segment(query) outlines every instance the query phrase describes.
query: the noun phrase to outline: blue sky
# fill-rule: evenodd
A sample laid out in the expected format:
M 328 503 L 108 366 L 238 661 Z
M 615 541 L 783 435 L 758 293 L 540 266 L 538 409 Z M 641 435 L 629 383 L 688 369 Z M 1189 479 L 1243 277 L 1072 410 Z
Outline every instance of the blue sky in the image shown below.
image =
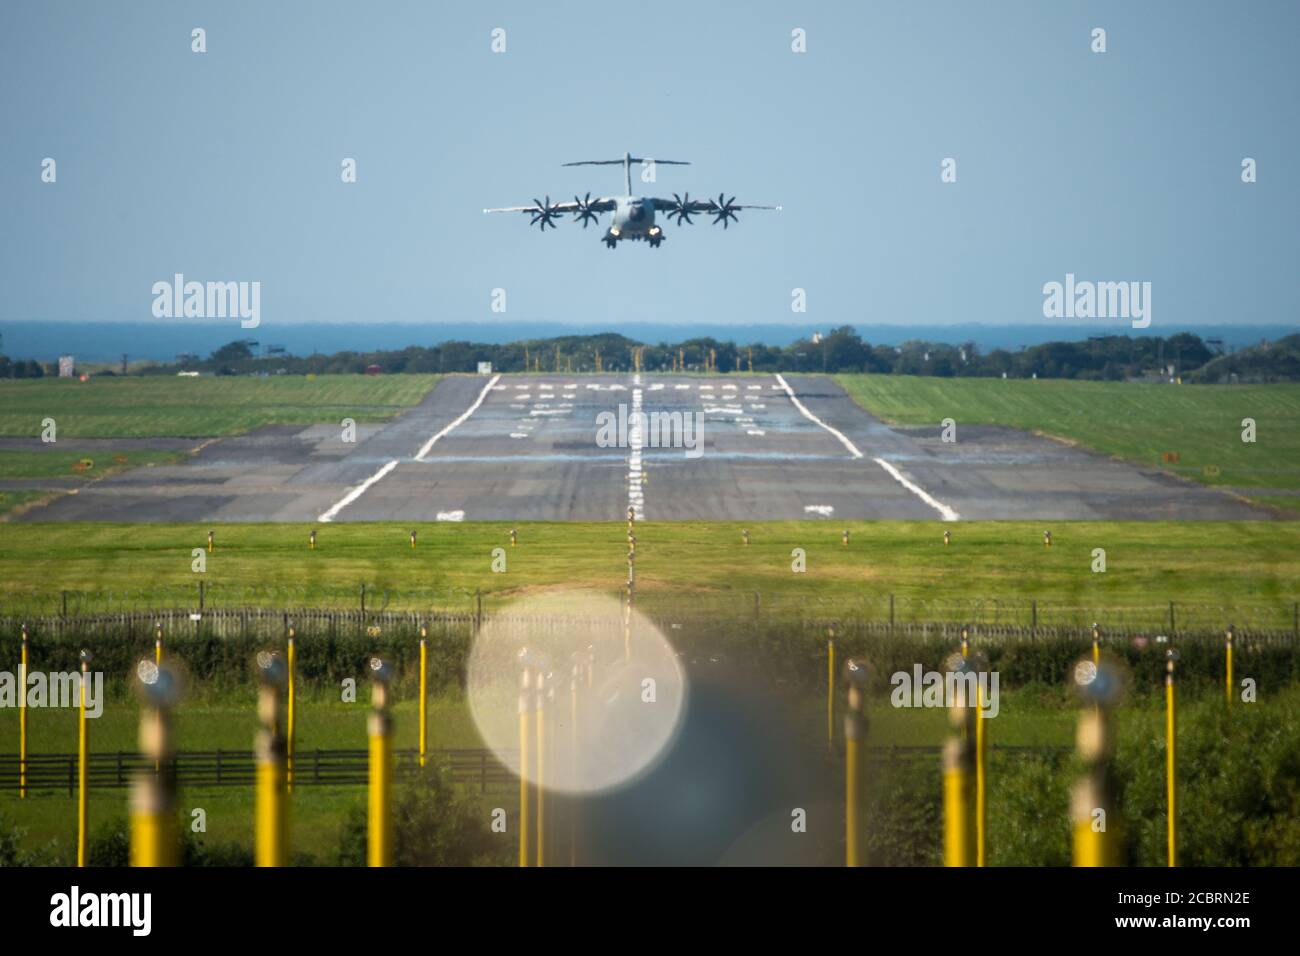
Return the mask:
M 1298 139 L 1300 3 L 613 3 L 5 2 L 0 14 L 0 319 L 151 320 L 151 285 L 182 271 L 188 279 L 261 281 L 263 326 L 302 321 L 561 321 L 626 330 L 640 321 L 767 323 L 1044 323 L 1042 285 L 1073 272 L 1082 279 L 1151 281 L 1154 326 L 1295 321 Z M 523 217 L 482 215 L 482 207 L 622 191 L 618 168 L 559 168 L 564 161 L 617 157 L 624 151 L 694 162 L 690 168 L 661 167 L 649 194 L 736 195 L 739 202 L 782 203 L 782 213 L 745 213 L 738 228 L 668 226 L 665 246 L 625 245 L 613 252 L 570 221 L 542 237 Z M 1090 52 L 1090 30 L 1106 28 L 1108 53 Z M 359 182 L 340 182 L 342 158 L 357 159 Z M 57 159 L 58 183 L 40 182 L 42 158 Z M 1255 157 L 1260 181 L 1242 184 L 1239 164 Z M 208 53 L 191 53 L 190 30 L 206 29 Z M 808 313 L 791 314 L 792 288 L 806 289 Z M 939 182 L 943 158 L 957 159 L 957 183 Z M 489 310 L 496 287 L 507 289 L 507 315 Z M 793 28 L 807 30 L 807 53 L 790 52 Z M 506 53 L 489 49 L 494 27 L 506 29 Z M 1124 320 L 1098 320 L 1098 330 L 1126 331 Z

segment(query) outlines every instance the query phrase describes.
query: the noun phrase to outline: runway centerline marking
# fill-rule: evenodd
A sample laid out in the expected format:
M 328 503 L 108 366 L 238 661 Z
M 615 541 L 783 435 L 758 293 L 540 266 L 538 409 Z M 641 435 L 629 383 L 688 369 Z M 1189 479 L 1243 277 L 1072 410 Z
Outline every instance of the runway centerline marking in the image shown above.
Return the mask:
M 399 464 L 399 459 L 391 459 L 366 480 L 352 489 L 341 499 L 319 516 L 318 521 L 322 523 L 329 523 L 345 508 L 356 500 L 370 488 L 393 470 Z M 422 460 L 436 442 L 468 419 L 481 405 L 489 393 L 501 378 L 500 373 L 488 381 L 473 404 L 460 416 L 428 440 L 415 456 L 415 460 Z
M 642 473 L 642 451 L 644 438 L 641 428 L 641 415 L 643 404 L 643 394 L 640 374 L 636 374 L 634 378 L 631 402 L 630 426 L 628 432 L 629 456 L 628 506 L 634 520 L 644 520 L 644 497 Z

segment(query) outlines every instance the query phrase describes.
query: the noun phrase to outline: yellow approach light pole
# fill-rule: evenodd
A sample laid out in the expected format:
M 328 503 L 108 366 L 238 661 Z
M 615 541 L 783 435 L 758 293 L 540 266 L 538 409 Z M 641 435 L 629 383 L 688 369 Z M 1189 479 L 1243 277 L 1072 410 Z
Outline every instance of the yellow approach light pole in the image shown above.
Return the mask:
M 1167 826 L 1167 863 L 1169 867 L 1177 867 L 1176 812 L 1176 733 L 1175 692 L 1175 665 L 1179 655 L 1175 649 L 1171 648 L 1166 651 L 1166 726 Z
M 828 660 L 827 714 L 827 738 L 828 746 L 833 746 L 834 695 L 835 689 L 835 630 L 832 626 L 828 631 L 828 640 L 827 644 Z
M 546 701 L 547 682 L 544 664 L 539 664 L 535 676 L 535 687 L 536 703 L 535 708 L 536 746 L 535 755 L 536 781 L 536 822 L 535 826 L 536 866 L 545 867 L 545 780 L 546 762 L 545 749 L 547 738 L 545 722 L 547 714 Z
M 845 806 L 846 834 L 846 867 L 856 867 L 863 865 L 865 861 L 861 789 L 867 721 L 865 713 L 865 694 L 870 672 L 866 661 L 850 659 L 845 664 L 845 675 L 848 686 L 844 729 L 846 761 Z
M 78 805 L 78 833 L 77 866 L 83 869 L 87 864 L 88 816 L 88 730 L 86 708 L 86 684 L 89 673 L 88 668 L 93 656 L 89 650 L 83 649 L 80 653 L 79 723 Z
M 368 846 L 367 859 L 369 867 L 389 867 L 393 865 L 392 766 L 392 719 L 389 712 L 389 687 L 392 674 L 390 666 L 379 657 L 370 660 L 373 681 L 372 696 L 372 711 L 369 718 Z
M 178 696 L 178 682 L 175 674 L 168 668 L 146 659 L 137 666 L 138 687 L 144 702 L 140 731 L 140 747 L 144 755 L 153 760 L 156 771 L 139 771 L 133 782 L 130 805 L 131 863 L 132 867 L 168 867 L 177 865 L 179 844 L 176 826 L 174 774 L 169 764 L 171 753 L 171 710 Z
M 296 662 L 295 629 L 291 624 L 288 628 L 286 643 L 287 677 L 287 722 L 285 766 L 286 788 L 290 794 L 293 790 L 293 764 L 296 729 L 295 698 L 295 678 Z
M 427 759 L 427 627 L 422 625 L 420 630 L 419 653 L 419 762 L 421 767 L 425 767 Z
M 518 864 L 521 868 L 530 866 L 530 816 L 531 788 L 530 784 L 532 735 L 530 713 L 533 703 L 531 687 L 531 667 L 527 648 L 521 648 L 518 657 L 521 669 L 519 704 L 519 751 L 520 755 L 519 778 L 519 797 L 520 811 Z
M 983 684 L 978 679 L 989 670 L 988 659 L 978 650 L 968 655 L 969 664 L 976 673 L 976 706 L 970 720 L 974 728 L 974 751 L 975 765 L 974 794 L 975 846 L 975 867 L 986 867 L 987 835 L 987 755 L 988 751 L 986 719 L 983 715 L 988 702 L 984 696 Z M 963 645 L 967 646 L 964 638 Z
M 27 724 L 27 681 L 29 661 L 29 638 L 27 625 L 23 623 L 21 634 L 21 649 L 18 696 L 20 733 L 19 750 L 19 798 L 25 800 L 27 776 L 27 745 L 28 741 Z
M 1112 764 L 1114 749 L 1109 717 L 1110 709 L 1120 690 L 1120 676 L 1111 664 L 1084 659 L 1076 664 L 1073 672 L 1075 687 L 1085 703 L 1080 716 L 1077 735 L 1078 753 L 1085 772 L 1076 782 L 1071 792 L 1071 809 L 1073 865 L 1077 867 L 1101 867 L 1118 865 L 1120 855 L 1121 836 L 1113 786 Z
M 1231 707 L 1234 695 L 1233 672 L 1233 653 L 1234 627 L 1230 625 L 1227 629 L 1226 634 L 1225 659 L 1225 697 L 1227 706 Z
M 942 767 L 944 823 L 944 864 L 949 867 L 968 867 L 972 865 L 974 853 L 971 820 L 971 780 L 974 761 L 974 734 L 970 725 L 974 712 L 973 708 L 964 705 L 950 707 L 950 718 L 956 733 L 949 737 L 944 747 Z M 947 663 L 947 670 L 963 676 L 969 667 L 965 660 L 955 655 Z
M 256 775 L 255 822 L 255 864 L 259 867 L 280 867 L 285 864 L 287 843 L 286 803 L 287 781 L 287 742 L 281 727 L 280 695 L 287 682 L 287 668 L 276 653 L 262 652 L 256 658 L 259 679 L 258 714 L 261 725 L 255 740 Z

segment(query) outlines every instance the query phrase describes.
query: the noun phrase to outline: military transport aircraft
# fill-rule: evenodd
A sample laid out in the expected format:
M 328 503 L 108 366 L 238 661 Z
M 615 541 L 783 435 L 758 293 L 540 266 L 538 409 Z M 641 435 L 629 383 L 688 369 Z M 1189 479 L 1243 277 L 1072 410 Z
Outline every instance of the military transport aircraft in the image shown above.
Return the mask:
M 531 214 L 530 225 L 537 225 L 543 233 L 546 227 L 556 228 L 554 220 L 570 212 L 582 223 L 585 230 L 591 222 L 599 223 L 599 214 L 608 212 L 614 215 L 602 239 L 611 250 L 622 240 L 645 241 L 655 249 L 665 238 L 662 228 L 656 224 L 655 212 L 666 212 L 668 220 L 676 217 L 678 225 L 692 223 L 691 215 L 712 215 L 714 224 L 721 222 L 726 229 L 729 221 L 739 221 L 735 211 L 749 209 L 780 210 L 781 206 L 749 205 L 736 204 L 734 195 L 728 200 L 722 192 L 717 199 L 691 200 L 688 193 L 678 196 L 675 192 L 672 199 L 632 196 L 631 167 L 633 163 L 652 165 L 690 165 L 684 161 L 644 159 L 625 154 L 621 159 L 567 163 L 563 166 L 598 165 L 620 165 L 624 167 L 625 195 L 592 199 L 590 192 L 583 198 L 551 204 L 548 195 L 528 206 L 485 209 L 485 213 L 518 212 Z

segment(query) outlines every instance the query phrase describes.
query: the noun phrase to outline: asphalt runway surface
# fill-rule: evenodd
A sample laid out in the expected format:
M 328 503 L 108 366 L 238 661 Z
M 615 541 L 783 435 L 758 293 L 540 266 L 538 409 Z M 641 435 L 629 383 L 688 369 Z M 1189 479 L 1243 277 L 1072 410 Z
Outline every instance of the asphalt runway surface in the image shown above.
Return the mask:
M 642 520 L 892 519 L 897 520 L 1075 519 L 1159 520 L 1266 519 L 1273 515 L 1222 492 L 1009 428 L 957 424 L 957 441 L 943 443 L 938 422 L 931 428 L 889 427 L 858 407 L 836 383 L 822 376 L 683 376 L 631 373 L 622 375 L 451 376 L 441 380 L 419 405 L 385 425 L 358 426 L 355 443 L 344 442 L 340 425 L 270 426 L 240 437 L 211 440 L 183 464 L 142 468 L 87 484 L 15 519 L 21 521 L 232 522 L 622 520 L 631 506 Z

